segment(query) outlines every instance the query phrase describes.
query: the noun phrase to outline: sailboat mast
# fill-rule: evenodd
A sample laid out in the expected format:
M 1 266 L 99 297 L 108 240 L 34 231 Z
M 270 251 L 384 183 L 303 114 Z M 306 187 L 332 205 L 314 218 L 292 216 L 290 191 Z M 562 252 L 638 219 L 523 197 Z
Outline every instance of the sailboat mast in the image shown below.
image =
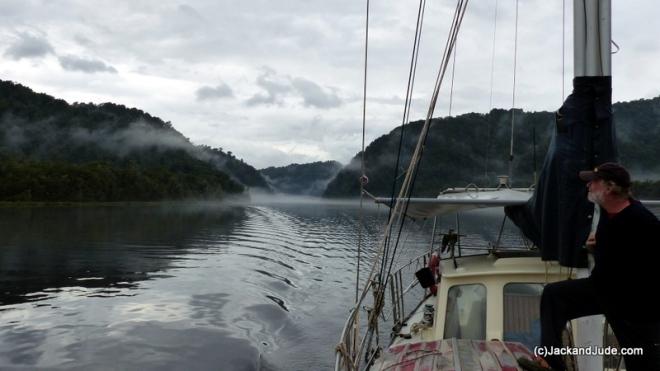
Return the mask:
M 611 0 L 574 0 L 574 78 L 589 76 L 611 77 Z M 602 325 L 603 321 L 603 316 L 590 316 L 576 320 L 577 331 L 575 342 L 576 346 L 592 346 L 603 347 Z M 579 370 L 593 370 L 600 369 L 603 364 L 602 356 L 578 356 L 577 361 Z M 598 209 L 595 207 L 592 218 L 591 232 L 595 232 L 599 217 Z M 580 268 L 577 272 L 578 279 L 589 276 L 589 268 Z M 595 157 L 590 159 L 596 166 L 600 161 Z M 611 102 L 611 89 L 610 91 L 609 102 Z
M 574 0 L 574 77 L 587 76 L 611 76 L 611 0 Z

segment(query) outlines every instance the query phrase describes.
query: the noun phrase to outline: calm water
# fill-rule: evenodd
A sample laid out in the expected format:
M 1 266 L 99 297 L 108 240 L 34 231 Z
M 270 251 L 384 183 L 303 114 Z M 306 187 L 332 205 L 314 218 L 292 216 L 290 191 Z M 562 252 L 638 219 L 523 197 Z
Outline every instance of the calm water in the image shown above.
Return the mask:
M 245 205 L 185 204 L 151 206 L 0 209 L 0 369 L 143 370 L 147 369 L 290 370 L 325 370 L 334 367 L 334 348 L 355 293 L 355 252 L 358 236 L 358 204 L 289 201 Z M 416 256 L 428 249 L 430 223 L 413 224 L 403 238 L 409 241 L 403 256 Z M 369 245 L 378 239 L 387 211 L 370 207 L 364 215 L 364 238 Z M 465 217 L 482 239 L 494 240 L 501 218 L 483 214 Z M 372 255 L 367 251 L 365 261 Z

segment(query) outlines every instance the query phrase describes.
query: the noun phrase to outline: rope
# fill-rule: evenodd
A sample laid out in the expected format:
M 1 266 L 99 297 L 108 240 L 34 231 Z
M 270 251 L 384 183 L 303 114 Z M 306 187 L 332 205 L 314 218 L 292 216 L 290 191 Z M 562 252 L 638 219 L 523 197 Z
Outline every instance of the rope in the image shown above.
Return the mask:
M 339 352 L 343 358 L 346 365 L 349 365 L 351 370 L 357 370 L 357 367 L 356 367 L 347 351 L 344 342 L 340 343 L 336 346 L 335 350 L 338 354 Z
M 514 137 L 515 110 L 516 84 L 517 55 L 518 33 L 518 5 L 520 1 L 516 0 L 515 24 L 514 45 L 514 52 L 513 75 L 512 104 L 511 134 L 510 141 L 509 166 L 509 184 L 511 184 L 512 176 L 513 159 Z

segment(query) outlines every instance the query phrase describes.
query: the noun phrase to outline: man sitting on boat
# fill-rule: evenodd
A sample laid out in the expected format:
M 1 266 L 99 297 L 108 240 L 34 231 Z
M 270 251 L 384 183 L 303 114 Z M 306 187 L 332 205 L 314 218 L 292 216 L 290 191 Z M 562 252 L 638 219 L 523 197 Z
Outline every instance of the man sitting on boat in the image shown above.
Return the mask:
M 660 282 L 657 271 L 660 260 L 660 249 L 658 241 L 660 223 L 656 217 L 638 201 L 632 198 L 630 191 L 631 183 L 629 172 L 617 163 L 605 163 L 590 171 L 582 171 L 578 176 L 587 183 L 589 200 L 601 208 L 601 215 L 596 234 L 586 242 L 593 247 L 595 265 L 589 278 L 561 281 L 546 285 L 541 298 L 542 345 L 549 351 L 551 346 L 557 349 L 562 347 L 562 332 L 569 320 L 589 315 L 604 314 L 615 334 L 621 348 L 643 348 L 643 355 L 624 355 L 627 371 L 646 370 L 660 370 L 660 306 L 655 299 Z M 551 355 L 544 357 L 554 370 L 566 370 L 562 356 Z

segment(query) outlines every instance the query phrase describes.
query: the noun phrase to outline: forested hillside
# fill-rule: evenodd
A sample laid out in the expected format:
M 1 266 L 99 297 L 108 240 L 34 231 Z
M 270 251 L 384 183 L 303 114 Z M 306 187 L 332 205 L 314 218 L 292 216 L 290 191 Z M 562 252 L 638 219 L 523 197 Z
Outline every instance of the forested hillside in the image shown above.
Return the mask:
M 283 167 L 270 167 L 260 170 L 274 190 L 281 193 L 314 196 L 320 196 L 323 192 L 330 181 L 341 170 L 342 166 L 339 162 L 333 161 L 326 161 L 303 164 L 293 164 Z
M 223 151 L 204 146 L 195 146 L 169 123 L 140 110 L 115 104 L 68 103 L 45 94 L 36 93 L 24 86 L 6 81 L 0 81 L 0 191 L 0 200 L 45 201 L 129 201 L 216 197 L 228 193 L 244 192 L 245 186 L 269 188 L 264 180 L 255 169 Z
M 415 196 L 436 196 L 440 190 L 452 186 L 464 186 L 473 183 L 483 186 L 493 186 L 497 184 L 496 175 L 508 174 L 511 111 L 495 109 L 488 114 L 471 113 L 459 116 L 433 119 L 414 189 Z M 613 104 L 613 110 L 617 133 L 620 162 L 629 168 L 637 181 L 652 180 L 642 184 L 637 184 L 638 195 L 660 197 L 660 183 L 655 182 L 660 176 L 660 111 L 660 97 L 652 99 Z M 390 195 L 392 191 L 392 181 L 398 175 L 397 188 L 403 179 L 401 175 L 407 167 L 422 126 L 421 120 L 405 126 L 399 168 L 395 173 L 395 168 L 400 138 L 400 127 L 376 139 L 365 150 L 366 173 L 370 183 L 365 187 L 370 193 L 380 196 Z M 540 169 L 554 129 L 554 112 L 524 112 L 516 109 L 514 137 L 513 185 L 525 187 L 532 185 L 534 169 Z M 359 185 L 360 153 L 329 184 L 324 193 L 325 197 L 354 197 L 359 195 Z

